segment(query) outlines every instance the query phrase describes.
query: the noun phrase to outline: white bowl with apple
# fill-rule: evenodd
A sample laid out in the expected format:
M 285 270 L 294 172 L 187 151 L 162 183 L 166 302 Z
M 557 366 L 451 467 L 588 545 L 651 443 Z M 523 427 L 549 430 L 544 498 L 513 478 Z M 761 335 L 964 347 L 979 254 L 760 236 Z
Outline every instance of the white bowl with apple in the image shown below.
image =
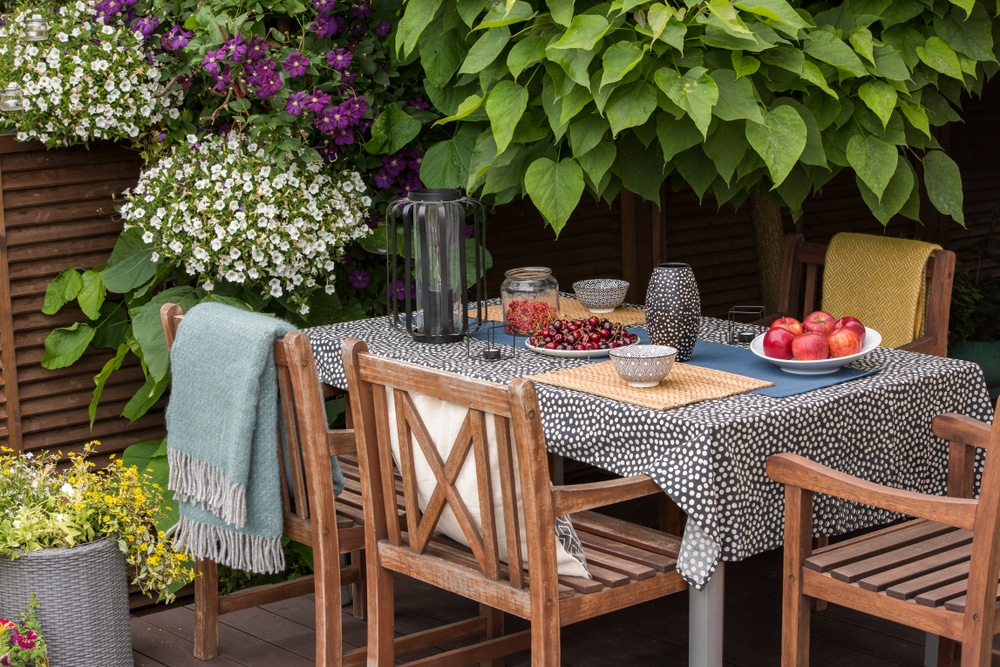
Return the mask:
M 846 316 L 838 319 L 823 311 L 814 311 L 800 321 L 790 317 L 777 318 L 767 332 L 759 335 L 751 342 L 750 349 L 755 355 L 776 365 L 788 373 L 808 375 L 833 373 L 849 363 L 863 357 L 881 344 L 881 336 L 876 330 L 866 327 L 856 317 Z

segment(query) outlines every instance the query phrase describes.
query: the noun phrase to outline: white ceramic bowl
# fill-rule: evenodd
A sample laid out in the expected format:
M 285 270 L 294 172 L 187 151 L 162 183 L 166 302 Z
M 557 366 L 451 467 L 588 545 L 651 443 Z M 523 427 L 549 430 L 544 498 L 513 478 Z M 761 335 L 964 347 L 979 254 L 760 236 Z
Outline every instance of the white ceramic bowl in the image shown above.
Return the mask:
M 593 313 L 609 313 L 616 309 L 624 300 L 630 284 L 628 281 L 616 279 L 601 278 L 576 281 L 572 286 L 579 301 Z
M 616 371 L 630 386 L 643 388 L 657 386 L 669 373 L 673 365 L 678 350 L 670 346 L 658 345 L 630 345 L 609 349 L 609 355 Z
M 784 371 L 789 373 L 807 375 L 826 374 L 835 372 L 845 365 L 863 357 L 881 344 L 881 335 L 873 329 L 866 327 L 866 337 L 861 352 L 843 357 L 818 360 L 784 360 L 767 357 L 763 351 L 763 334 L 758 335 L 750 344 L 751 351 L 757 356 L 778 366 Z

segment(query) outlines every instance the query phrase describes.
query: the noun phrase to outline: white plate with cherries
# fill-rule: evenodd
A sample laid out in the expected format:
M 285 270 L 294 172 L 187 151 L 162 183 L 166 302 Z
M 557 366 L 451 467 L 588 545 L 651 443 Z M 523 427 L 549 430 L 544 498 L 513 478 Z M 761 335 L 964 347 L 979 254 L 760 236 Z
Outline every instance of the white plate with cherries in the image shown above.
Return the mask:
M 556 320 L 530 335 L 525 342 L 527 348 L 537 353 L 550 356 L 569 358 L 590 358 L 607 357 L 613 347 L 620 347 L 637 343 L 639 339 L 637 334 L 629 332 L 624 326 L 594 315 L 588 318 L 572 320 L 564 319 Z

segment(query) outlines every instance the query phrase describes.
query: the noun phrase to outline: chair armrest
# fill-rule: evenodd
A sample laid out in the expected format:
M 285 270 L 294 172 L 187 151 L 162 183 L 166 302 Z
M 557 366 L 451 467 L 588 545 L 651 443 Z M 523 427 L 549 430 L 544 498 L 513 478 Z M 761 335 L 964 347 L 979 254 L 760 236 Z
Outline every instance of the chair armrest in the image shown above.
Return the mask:
M 950 413 L 944 413 L 935 417 L 932 422 L 932 430 L 936 436 L 952 443 L 960 443 L 970 447 L 988 448 L 991 426 L 981 421 L 965 415 Z
M 574 513 L 663 492 L 657 483 L 645 474 L 641 474 L 628 477 L 596 482 L 552 487 L 553 507 L 556 516 Z
M 910 516 L 922 518 L 970 530 L 974 525 L 977 501 L 968 499 L 938 496 L 901 490 L 866 481 L 838 471 L 795 454 L 781 453 L 769 457 L 766 464 L 767 475 L 773 480 L 791 486 L 869 505 Z
M 897 349 L 939 356 L 946 356 L 946 345 L 942 346 L 942 342 L 937 337 L 925 335 L 901 346 Z

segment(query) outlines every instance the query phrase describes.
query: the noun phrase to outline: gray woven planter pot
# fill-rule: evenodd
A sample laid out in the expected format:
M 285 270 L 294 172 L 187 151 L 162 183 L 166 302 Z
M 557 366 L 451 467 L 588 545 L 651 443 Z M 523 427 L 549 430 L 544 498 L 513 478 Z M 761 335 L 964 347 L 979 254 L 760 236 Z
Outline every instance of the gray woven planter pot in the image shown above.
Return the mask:
M 17 619 L 26 610 L 32 591 L 39 605 L 37 615 L 44 638 L 47 642 L 51 667 L 133 667 L 129 615 L 127 570 L 124 556 L 112 540 L 103 539 L 71 548 L 49 549 L 27 553 L 16 560 L 0 558 L 0 616 Z

